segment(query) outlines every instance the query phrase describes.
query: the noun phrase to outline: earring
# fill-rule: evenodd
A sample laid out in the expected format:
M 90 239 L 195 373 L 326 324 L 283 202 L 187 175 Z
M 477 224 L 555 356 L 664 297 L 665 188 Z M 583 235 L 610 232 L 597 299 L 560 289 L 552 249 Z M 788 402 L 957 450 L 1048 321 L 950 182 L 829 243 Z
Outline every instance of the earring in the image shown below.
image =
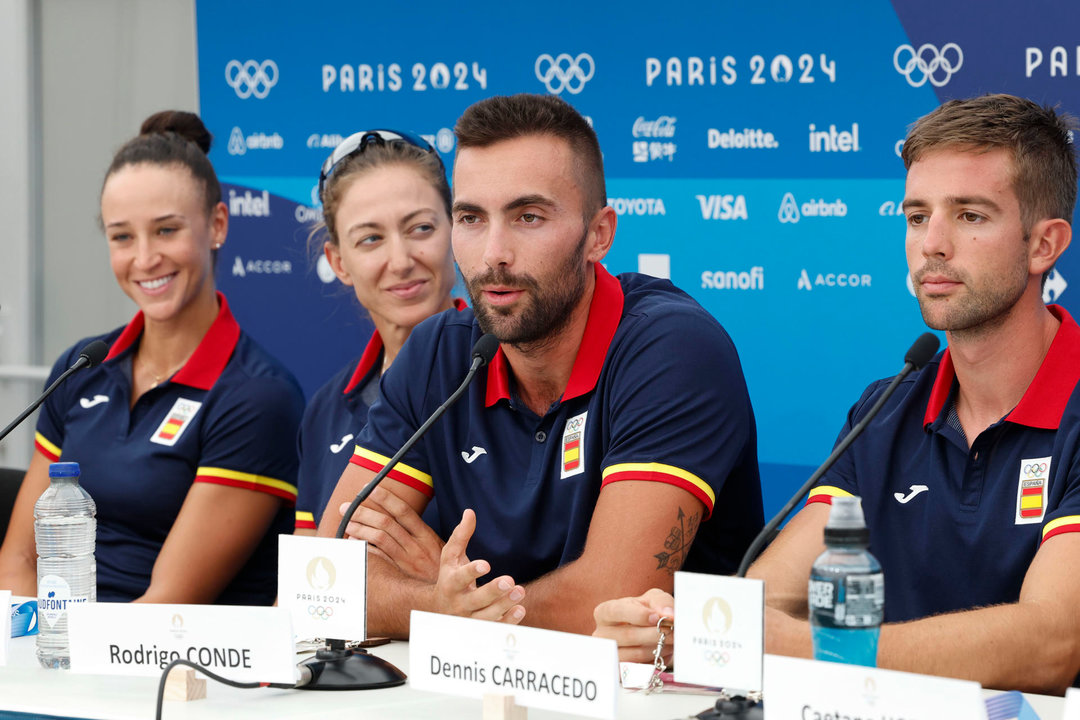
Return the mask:
M 221 248 L 223 244 L 219 243 L 215 243 L 212 245 L 212 249 L 217 250 Z

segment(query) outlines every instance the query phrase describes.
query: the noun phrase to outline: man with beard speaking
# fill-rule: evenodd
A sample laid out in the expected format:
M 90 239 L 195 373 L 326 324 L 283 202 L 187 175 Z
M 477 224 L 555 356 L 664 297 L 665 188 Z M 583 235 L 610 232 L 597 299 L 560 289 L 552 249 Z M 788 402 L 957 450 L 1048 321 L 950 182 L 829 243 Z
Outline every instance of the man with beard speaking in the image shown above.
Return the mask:
M 328 503 L 319 534 L 333 536 L 346 505 L 464 379 L 473 345 L 486 332 L 499 339 L 498 353 L 465 394 L 402 460 L 353 517 L 346 534 L 370 542 L 368 626 L 370 633 L 407 638 L 410 610 L 417 609 L 585 633 L 594 630 L 593 608 L 601 601 L 658 587 L 671 589 L 676 569 L 730 574 L 763 522 L 754 418 L 736 349 L 719 323 L 671 282 L 637 274 L 611 275 L 600 264 L 613 244 L 617 215 L 607 204 L 600 147 L 591 126 L 569 104 L 553 96 L 520 95 L 486 99 L 468 108 L 456 125 L 458 149 L 453 172 L 452 246 L 474 310 L 441 314 L 417 327 L 384 378 L 351 462 Z M 438 504 L 441 528 L 428 528 L 418 516 L 432 497 Z

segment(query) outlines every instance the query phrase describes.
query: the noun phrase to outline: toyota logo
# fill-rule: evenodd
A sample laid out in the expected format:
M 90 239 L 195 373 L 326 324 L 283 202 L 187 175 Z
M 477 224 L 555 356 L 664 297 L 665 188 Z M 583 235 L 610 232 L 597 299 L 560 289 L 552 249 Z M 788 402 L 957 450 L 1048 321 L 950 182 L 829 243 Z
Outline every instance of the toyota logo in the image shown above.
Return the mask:
M 573 57 L 566 53 L 562 53 L 553 58 L 550 54 L 539 55 L 535 63 L 535 75 L 546 87 L 549 92 L 556 95 L 560 94 L 565 90 L 573 95 L 581 92 L 585 85 L 594 75 L 595 65 L 591 56 L 585 52 Z
M 244 99 L 253 96 L 259 99 L 265 98 L 273 86 L 277 83 L 279 76 L 278 67 L 272 59 L 261 62 L 250 60 L 242 63 L 236 60 L 232 60 L 227 63 L 225 70 L 225 78 L 229 86 L 232 87 L 238 97 Z
M 916 50 L 909 44 L 900 45 L 894 53 L 894 68 L 904 76 L 912 87 L 922 87 L 928 80 L 934 87 L 941 87 L 947 84 L 955 72 L 959 71 L 963 63 L 963 54 L 961 48 L 955 43 L 950 42 L 940 49 L 929 43 L 923 44 Z

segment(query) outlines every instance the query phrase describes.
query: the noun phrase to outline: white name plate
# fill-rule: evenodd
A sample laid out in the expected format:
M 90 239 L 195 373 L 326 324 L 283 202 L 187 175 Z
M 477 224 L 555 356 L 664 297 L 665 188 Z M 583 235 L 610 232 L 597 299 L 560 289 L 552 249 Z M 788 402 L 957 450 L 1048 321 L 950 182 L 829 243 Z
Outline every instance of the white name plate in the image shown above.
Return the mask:
M 294 631 L 302 638 L 330 638 L 348 640 L 366 640 L 366 580 L 367 542 L 306 536 L 279 535 L 278 604 L 290 611 Z
M 0 666 L 6 665 L 11 632 L 11 618 L 12 608 L 10 591 L 0 590 L 0 608 L 3 612 L 0 615 Z
M 1080 689 L 1076 688 L 1070 688 L 1066 690 L 1064 705 L 1063 720 L 1080 720 Z
M 677 571 L 674 582 L 675 609 L 673 661 L 676 681 L 740 691 L 761 690 L 762 684 L 764 583 L 758 580 Z
M 803 720 L 822 720 L 837 718 L 898 718 L 925 720 L 986 720 L 986 711 L 979 683 L 860 666 L 769 655 L 765 655 L 764 700 L 766 711 L 771 718 L 799 718 Z
M 598 718 L 615 718 L 619 682 L 617 648 L 614 640 L 416 611 L 411 611 L 409 680 L 412 687 L 456 696 L 481 697 L 486 694 L 512 694 L 517 705 Z
M 174 659 L 186 659 L 232 680 L 283 683 L 294 683 L 297 677 L 292 630 L 288 611 L 275 607 L 146 604 L 132 603 L 86 603 L 69 608 L 68 628 L 72 671 L 78 673 L 159 677 L 163 669 Z

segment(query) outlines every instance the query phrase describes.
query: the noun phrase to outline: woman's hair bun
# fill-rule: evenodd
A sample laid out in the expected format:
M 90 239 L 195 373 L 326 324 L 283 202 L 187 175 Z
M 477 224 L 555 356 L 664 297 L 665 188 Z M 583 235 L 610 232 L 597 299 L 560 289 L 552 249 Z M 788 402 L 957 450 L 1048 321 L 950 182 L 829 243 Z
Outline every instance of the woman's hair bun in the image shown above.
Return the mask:
M 140 134 L 145 135 L 173 133 L 197 145 L 204 153 L 208 154 L 211 146 L 213 137 L 201 120 L 198 115 L 190 112 L 174 110 L 168 110 L 153 114 L 144 121 L 140 129 Z

